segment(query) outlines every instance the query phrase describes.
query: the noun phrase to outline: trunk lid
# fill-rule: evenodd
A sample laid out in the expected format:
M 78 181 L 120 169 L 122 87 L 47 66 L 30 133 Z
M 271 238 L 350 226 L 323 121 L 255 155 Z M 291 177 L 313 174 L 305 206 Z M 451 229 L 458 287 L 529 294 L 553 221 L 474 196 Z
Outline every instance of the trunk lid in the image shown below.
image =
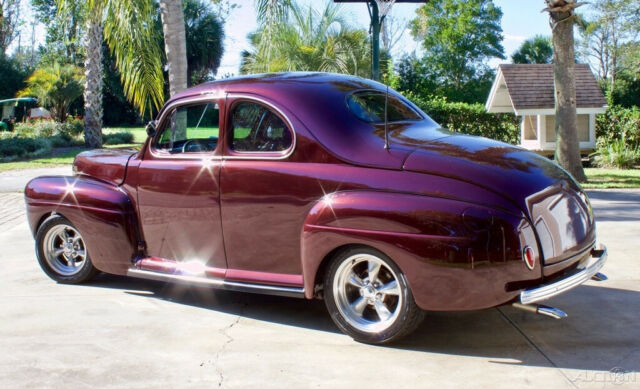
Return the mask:
M 528 215 L 538 235 L 540 245 L 547 265 L 560 262 L 589 248 L 595 241 L 595 230 L 591 207 L 586 195 L 570 175 L 550 160 L 521 148 L 485 138 L 462 135 L 451 135 L 416 145 L 414 150 L 407 158 L 403 166 L 404 170 L 450 177 L 477 185 L 497 193 L 511 200 Z

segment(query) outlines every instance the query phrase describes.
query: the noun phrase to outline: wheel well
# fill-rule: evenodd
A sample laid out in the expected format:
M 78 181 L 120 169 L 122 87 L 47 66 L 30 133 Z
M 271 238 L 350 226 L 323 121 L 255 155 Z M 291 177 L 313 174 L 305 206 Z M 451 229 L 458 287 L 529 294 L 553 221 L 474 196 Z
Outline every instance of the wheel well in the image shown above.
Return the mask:
M 322 260 L 316 271 L 314 283 L 314 296 L 320 298 L 323 296 L 322 289 L 325 275 L 327 268 L 331 262 L 336 256 L 342 252 L 350 249 L 359 247 L 376 249 L 370 246 L 359 244 L 344 244 L 346 245 L 339 246 L 330 251 Z
M 40 228 L 40 227 L 44 222 L 44 221 L 55 214 L 56 213 L 52 211 L 50 212 L 46 212 L 38 221 L 35 227 L 35 228 L 34 234 L 38 234 L 37 233 Z

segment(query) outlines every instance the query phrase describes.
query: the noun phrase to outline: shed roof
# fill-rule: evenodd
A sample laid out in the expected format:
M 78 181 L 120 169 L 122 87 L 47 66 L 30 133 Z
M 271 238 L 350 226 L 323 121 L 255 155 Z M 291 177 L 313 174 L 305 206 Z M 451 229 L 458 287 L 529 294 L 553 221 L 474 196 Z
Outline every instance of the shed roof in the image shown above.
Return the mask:
M 551 109 L 555 108 L 553 64 L 505 64 L 499 66 L 498 72 L 487 103 L 487 111 L 492 112 L 518 112 L 524 110 Z M 576 64 L 575 69 L 577 108 L 603 108 L 607 105 L 606 100 L 588 64 Z

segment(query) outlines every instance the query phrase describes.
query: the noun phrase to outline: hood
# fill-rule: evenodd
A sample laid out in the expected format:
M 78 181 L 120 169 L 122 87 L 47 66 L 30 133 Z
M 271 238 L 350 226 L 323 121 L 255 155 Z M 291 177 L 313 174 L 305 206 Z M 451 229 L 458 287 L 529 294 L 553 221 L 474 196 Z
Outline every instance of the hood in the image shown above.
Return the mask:
M 116 185 L 121 185 L 124 181 L 126 171 L 126 167 L 129 159 L 139 151 L 132 149 L 95 149 L 97 150 L 86 151 L 77 155 L 73 164 L 73 170 L 75 174 L 83 174 L 99 180 L 112 183 Z
M 461 135 L 451 135 L 423 143 L 415 148 L 405 161 L 404 170 L 449 177 L 477 185 L 497 193 L 513 202 L 528 215 L 538 234 L 546 265 L 559 262 L 593 245 L 595 238 L 593 214 L 587 197 L 572 177 L 555 163 L 546 158 L 524 149 L 484 138 Z

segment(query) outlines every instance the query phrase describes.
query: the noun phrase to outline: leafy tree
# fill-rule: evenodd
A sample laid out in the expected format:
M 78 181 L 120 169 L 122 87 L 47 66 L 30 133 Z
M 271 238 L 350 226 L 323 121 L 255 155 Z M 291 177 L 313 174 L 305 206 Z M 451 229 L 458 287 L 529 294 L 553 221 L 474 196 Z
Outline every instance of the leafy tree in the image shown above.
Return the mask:
M 20 22 L 20 0 L 0 0 L 0 56 L 5 56 L 8 47 L 15 38 L 18 32 L 17 28 Z
M 275 24 L 269 35 L 264 33 L 265 27 L 250 36 L 254 51 L 244 53 L 242 72 L 249 73 L 284 71 L 321 71 L 354 74 L 364 76 L 368 74 L 370 65 L 366 31 L 350 28 L 340 14 L 340 7 L 328 2 L 326 8 L 321 12 L 315 11 L 311 6 L 304 8 L 291 4 L 287 23 Z M 263 42 L 268 39 L 268 43 Z
M 552 63 L 553 55 L 553 49 L 551 41 L 551 38 L 542 36 L 537 36 L 524 42 L 521 46 L 512 56 L 512 61 L 517 64 L 547 64 Z
M 556 92 L 555 127 L 557 139 L 555 157 L 556 161 L 576 179 L 581 182 L 587 181 L 582 165 L 577 132 L 576 97 L 575 71 L 574 30 L 574 9 L 583 4 L 573 0 L 544 0 L 547 5 L 546 10 L 550 16 L 554 54 L 554 79 Z
M 578 16 L 577 22 L 582 38 L 582 43 L 580 49 L 583 58 L 595 65 L 598 70 L 599 77 L 608 82 L 607 89 L 614 91 L 614 95 L 619 94 L 615 91 L 620 89 L 616 84 L 618 77 L 630 69 L 633 75 L 633 69 L 638 62 L 637 51 L 638 47 L 635 40 L 640 32 L 640 23 L 638 17 L 640 13 L 640 0 L 597 0 L 590 5 L 594 12 L 587 16 Z M 624 85 L 628 83 L 630 75 L 626 73 Z
M 80 2 L 73 1 L 66 3 L 63 8 L 59 8 L 57 0 L 31 0 L 31 6 L 37 18 L 46 28 L 46 36 L 45 45 L 40 48 L 41 60 L 40 65 L 51 65 L 54 63 L 70 63 L 78 65 L 82 64 L 84 58 L 83 53 L 83 48 L 80 40 L 84 33 L 83 29 L 85 22 L 84 8 Z
M 205 3 L 200 0 L 184 0 L 184 12 L 186 31 L 186 46 L 189 84 L 193 85 L 212 80 L 220 64 L 224 49 L 223 47 L 224 33 L 223 26 L 217 15 L 208 3 Z
M 27 87 L 18 93 L 19 96 L 34 96 L 38 98 L 40 104 L 50 110 L 52 115 L 57 121 L 62 122 L 66 120 L 69 107 L 73 101 L 79 98 L 82 94 L 83 89 L 82 85 L 83 81 L 82 70 L 74 65 L 63 65 L 56 64 L 38 69 L 26 80 Z
M 487 62 L 493 58 L 505 59 L 502 43 L 503 38 L 501 24 L 502 12 L 500 8 L 494 5 L 493 0 L 432 0 L 418 9 L 416 18 L 411 21 L 411 31 L 414 38 L 421 41 L 426 53 L 421 61 L 435 81 L 442 84 L 450 84 L 459 91 L 463 86 L 470 81 L 484 76 L 488 69 Z
M 20 64 L 20 62 L 12 58 L 0 55 L 0 99 L 13 98 L 19 90 L 25 88 L 25 83 L 24 81 L 29 75 L 31 71 Z
M 463 102 L 472 104 L 485 102 L 491 88 L 495 75 L 494 71 L 490 69 L 486 69 L 472 78 L 457 86 L 442 80 L 429 63 L 413 54 L 403 57 L 396 66 L 398 77 L 397 81 L 398 85 L 396 89 L 405 92 L 410 92 L 422 98 L 433 97 L 443 97 L 452 102 Z

